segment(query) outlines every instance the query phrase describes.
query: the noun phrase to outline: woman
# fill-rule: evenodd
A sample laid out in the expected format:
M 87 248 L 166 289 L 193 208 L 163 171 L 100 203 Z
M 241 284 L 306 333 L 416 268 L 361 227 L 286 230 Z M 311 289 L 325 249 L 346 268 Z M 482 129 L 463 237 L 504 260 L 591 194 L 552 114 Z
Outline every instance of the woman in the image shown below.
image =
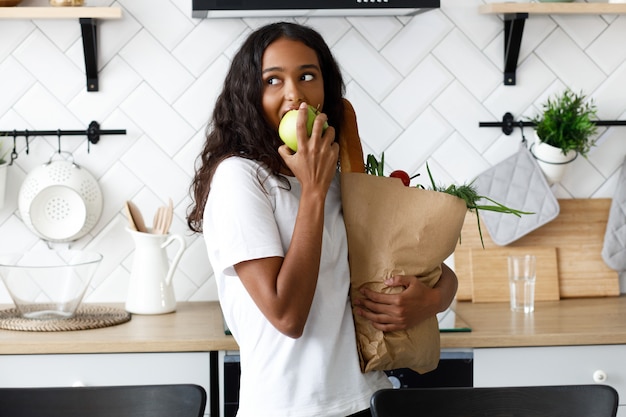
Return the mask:
M 194 202 L 187 220 L 191 229 L 204 234 L 210 259 L 216 277 L 220 301 L 226 321 L 240 348 L 241 377 L 239 417 L 256 416 L 369 416 L 369 399 L 376 390 L 391 386 L 384 372 L 361 373 L 359 365 L 354 327 L 348 294 L 349 276 L 345 227 L 343 221 L 337 169 L 339 126 L 343 116 L 343 83 L 339 68 L 323 38 L 312 29 L 296 24 L 280 22 L 265 26 L 252 33 L 235 56 L 215 108 L 192 188 Z M 442 277 L 432 290 L 413 277 L 395 276 L 388 284 L 407 287 L 401 295 L 384 295 L 366 291 L 359 302 L 361 314 L 382 330 L 404 329 L 449 307 L 456 290 L 456 277 L 445 265 Z M 298 151 L 294 153 L 280 141 L 277 131 L 282 115 L 298 108 Z M 306 131 L 307 104 L 319 109 L 310 139 Z

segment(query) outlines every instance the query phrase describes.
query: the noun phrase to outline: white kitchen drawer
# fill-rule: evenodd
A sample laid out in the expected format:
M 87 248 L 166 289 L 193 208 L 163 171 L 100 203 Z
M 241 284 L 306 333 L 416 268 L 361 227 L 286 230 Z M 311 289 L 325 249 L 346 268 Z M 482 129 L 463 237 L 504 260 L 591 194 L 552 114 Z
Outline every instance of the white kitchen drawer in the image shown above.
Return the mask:
M 190 383 L 203 386 L 208 396 L 210 385 L 210 356 L 208 352 L 177 352 L 175 353 L 134 353 L 112 354 L 60 354 L 38 355 L 0 355 L 0 387 L 46 387 L 163 384 Z M 210 408 L 207 400 L 207 416 Z
M 622 417 L 626 417 L 626 345 L 597 345 L 591 346 L 538 347 L 522 348 L 496 348 L 474 349 L 474 387 L 501 386 L 588 384 L 600 383 L 613 386 L 619 392 L 620 413 Z

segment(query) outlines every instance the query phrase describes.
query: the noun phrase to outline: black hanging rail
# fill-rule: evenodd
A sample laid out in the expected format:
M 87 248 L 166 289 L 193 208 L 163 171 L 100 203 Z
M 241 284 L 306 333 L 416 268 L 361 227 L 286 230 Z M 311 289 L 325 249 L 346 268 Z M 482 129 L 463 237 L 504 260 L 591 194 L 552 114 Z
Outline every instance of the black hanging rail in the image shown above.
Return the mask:
M 519 127 L 531 127 L 535 126 L 535 123 L 528 121 L 516 121 L 511 113 L 505 113 L 501 122 L 479 122 L 479 127 L 501 127 L 504 134 L 509 135 L 512 133 L 514 128 Z M 626 126 L 626 120 L 596 120 L 598 121 L 593 121 L 596 126 Z
M 13 150 L 11 154 L 10 166 L 18 156 L 16 145 L 16 137 L 26 137 L 26 153 L 29 154 L 29 138 L 37 136 L 57 136 L 59 142 L 58 147 L 59 154 L 61 151 L 61 147 L 60 140 L 62 136 L 87 136 L 88 153 L 90 149 L 90 144 L 98 144 L 101 135 L 126 135 L 126 129 L 101 130 L 98 122 L 92 121 L 86 130 L 63 130 L 59 129 L 55 130 L 22 130 L 0 131 L 0 137 L 13 137 Z
M 101 130 L 98 122 L 92 121 L 86 130 L 24 130 L 0 131 L 0 136 L 11 136 L 15 137 L 20 136 L 28 137 L 39 136 L 87 136 L 90 143 L 95 144 L 99 142 L 101 135 L 121 135 L 126 134 L 126 129 L 105 130 Z

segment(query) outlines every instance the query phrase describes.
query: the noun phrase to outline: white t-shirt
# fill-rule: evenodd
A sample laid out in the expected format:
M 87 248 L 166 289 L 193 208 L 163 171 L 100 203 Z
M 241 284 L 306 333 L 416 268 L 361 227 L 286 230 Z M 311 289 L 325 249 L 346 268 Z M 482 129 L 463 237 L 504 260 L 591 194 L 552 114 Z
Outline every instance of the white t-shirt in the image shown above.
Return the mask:
M 343 417 L 368 408 L 371 395 L 378 389 L 390 387 L 390 383 L 383 371 L 364 374 L 360 371 L 353 320 L 349 300 L 349 272 L 345 228 L 342 215 L 338 175 L 334 180 L 326 198 L 321 264 L 316 290 L 303 335 L 295 340 L 277 331 L 259 310 L 236 275 L 233 265 L 247 260 L 284 255 L 289 247 L 298 208 L 301 188 L 297 180 L 290 176 L 290 191 L 256 162 L 232 156 L 220 164 L 215 173 L 205 210 L 203 228 L 210 261 L 214 269 L 221 306 L 227 323 L 240 348 L 241 368 L 241 385 L 238 417 L 279 417 L 286 416 L 309 417 Z

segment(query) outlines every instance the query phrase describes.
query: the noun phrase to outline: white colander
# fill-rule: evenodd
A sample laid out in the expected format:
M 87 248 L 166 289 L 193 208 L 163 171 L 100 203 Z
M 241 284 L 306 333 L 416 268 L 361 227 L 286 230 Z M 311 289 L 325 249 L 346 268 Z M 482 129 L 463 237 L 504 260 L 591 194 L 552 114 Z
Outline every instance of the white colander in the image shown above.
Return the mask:
M 79 239 L 88 233 L 96 224 L 101 216 L 103 203 L 101 190 L 97 181 L 88 171 L 70 160 L 55 160 L 51 158 L 49 162 L 36 168 L 27 175 L 20 189 L 18 200 L 18 206 L 22 219 L 28 228 L 43 239 L 52 242 L 67 242 Z

